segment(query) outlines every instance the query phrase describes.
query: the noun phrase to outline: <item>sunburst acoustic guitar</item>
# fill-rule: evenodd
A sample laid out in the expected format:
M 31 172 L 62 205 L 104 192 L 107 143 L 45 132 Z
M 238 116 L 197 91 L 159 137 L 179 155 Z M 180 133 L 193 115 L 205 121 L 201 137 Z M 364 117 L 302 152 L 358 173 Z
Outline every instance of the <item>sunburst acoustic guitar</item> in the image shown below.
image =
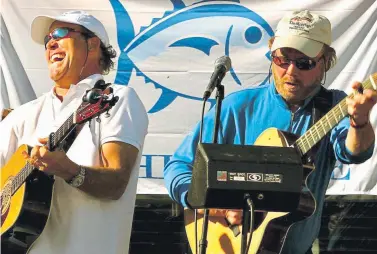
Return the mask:
M 252 234 L 252 239 L 248 254 L 280 254 L 284 243 L 285 237 L 293 224 L 306 218 L 312 215 L 316 208 L 315 200 L 310 191 L 302 191 L 299 204 L 297 211 L 289 213 L 271 212 L 263 213 L 260 220 Z M 284 147 L 293 146 L 297 148 L 303 157 L 329 132 L 344 118 L 348 116 L 346 99 L 343 99 L 317 122 L 303 135 L 300 138 L 292 139 L 292 134 L 285 133 L 275 128 L 270 128 L 264 131 L 253 144 L 257 146 L 267 146 Z M 206 251 L 207 254 L 233 254 L 240 253 L 241 247 L 241 234 L 235 234 L 233 230 L 229 227 L 225 218 L 214 216 L 209 216 L 208 230 L 207 237 L 208 245 Z M 185 227 L 187 236 L 192 252 L 195 254 L 196 249 L 195 228 L 194 211 L 186 208 L 184 212 Z M 373 73 L 367 80 L 362 83 L 363 89 L 372 89 L 377 90 L 376 86 L 377 82 L 377 73 Z M 302 187 L 303 190 L 308 190 L 306 181 L 308 176 L 313 172 L 314 166 L 304 166 L 304 177 Z M 200 213 L 197 220 L 198 226 L 197 239 L 201 239 L 203 219 L 203 217 Z M 347 96 L 352 98 L 354 94 Z
M 52 177 L 35 168 L 23 157 L 22 153 L 25 151 L 29 153 L 32 148 L 27 145 L 21 145 L 1 170 L 0 188 L 1 202 L 1 247 L 2 253 L 26 253 L 27 250 L 38 237 L 43 230 L 48 219 L 50 208 L 54 181 Z M 90 120 L 111 109 L 118 100 L 118 97 L 113 95 L 113 91 L 110 86 L 104 90 L 95 88 L 88 90 L 81 104 L 78 108 L 63 124 L 57 131 L 49 135 L 48 148 L 51 152 L 58 148 L 67 151 L 77 135 L 74 134 L 82 124 Z

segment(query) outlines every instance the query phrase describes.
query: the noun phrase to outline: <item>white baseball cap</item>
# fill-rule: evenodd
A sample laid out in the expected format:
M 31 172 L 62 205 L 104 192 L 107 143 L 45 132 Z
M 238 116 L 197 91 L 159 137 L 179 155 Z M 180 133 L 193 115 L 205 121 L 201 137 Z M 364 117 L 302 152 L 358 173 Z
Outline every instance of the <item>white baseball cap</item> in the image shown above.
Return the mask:
M 101 22 L 93 16 L 83 11 L 69 11 L 55 17 L 51 16 L 43 15 L 35 17 L 32 23 L 31 28 L 31 36 L 34 41 L 40 44 L 44 45 L 44 38 L 49 32 L 50 27 L 54 21 L 59 21 L 74 24 L 80 25 L 86 28 L 92 32 L 103 42 L 106 47 L 109 46 L 109 40 L 108 35 L 105 28 Z
M 271 48 L 271 51 L 284 47 L 293 48 L 312 58 L 316 57 L 322 49 L 324 44 L 330 46 L 332 41 L 331 28 L 330 21 L 325 17 L 311 12 L 307 10 L 302 11 L 295 11 L 284 16 L 280 22 L 278 23 L 274 41 Z

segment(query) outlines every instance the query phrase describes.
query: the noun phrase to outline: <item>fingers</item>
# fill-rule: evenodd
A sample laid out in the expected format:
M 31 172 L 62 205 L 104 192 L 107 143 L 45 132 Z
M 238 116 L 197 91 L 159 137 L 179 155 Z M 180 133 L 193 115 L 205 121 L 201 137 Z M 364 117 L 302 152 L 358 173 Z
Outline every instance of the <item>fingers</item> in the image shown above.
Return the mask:
M 41 157 L 40 154 L 40 152 L 41 146 L 36 146 L 31 150 L 30 154 L 30 158 L 33 159 L 37 160 L 38 159 Z
M 44 170 L 46 169 L 48 165 L 40 160 L 36 160 L 35 162 L 34 160 L 33 166 L 37 168 L 42 171 L 46 171 Z
M 363 95 L 365 96 L 366 100 L 366 101 L 370 102 L 373 106 L 374 105 L 377 103 L 377 92 L 375 90 L 367 89 L 365 91 L 364 89 Z
M 354 91 L 353 97 L 347 97 L 346 101 L 348 109 L 348 113 L 351 119 L 355 125 L 362 125 L 369 121 L 369 115 L 371 110 L 377 101 L 377 92 L 373 90 L 369 89 L 363 89 L 361 82 L 355 82 L 351 85 Z
M 48 141 L 48 138 L 38 138 L 38 140 L 42 145 L 46 145 Z
M 212 216 L 221 217 L 225 217 L 231 226 L 232 225 L 240 225 L 242 222 L 242 210 L 235 210 L 217 209 L 209 209 L 209 215 Z M 199 214 L 204 214 L 204 209 L 199 209 L 197 210 Z
M 25 160 L 27 160 L 29 163 L 30 164 L 36 168 L 37 168 L 42 171 L 44 171 L 47 167 L 48 165 L 45 163 L 41 161 L 41 160 L 34 156 L 35 157 L 30 157 L 27 152 L 23 151 L 22 154 Z
M 227 210 L 226 215 L 226 217 L 228 221 L 231 225 L 238 225 L 242 223 L 242 211 L 240 210 Z
M 353 90 L 354 88 L 355 92 L 357 92 L 361 94 L 363 93 L 363 90 L 362 83 L 358 82 L 353 82 L 351 86 Z
M 209 209 L 209 215 L 212 216 L 225 217 L 226 211 L 225 209 Z M 197 212 L 200 214 L 204 214 L 205 210 L 206 209 L 197 209 Z
M 353 91 L 354 89 L 354 95 L 352 99 L 355 101 L 361 103 L 359 104 L 371 103 L 372 105 L 376 104 L 377 100 L 377 93 L 375 90 L 369 89 L 363 89 L 363 87 L 361 83 L 359 82 L 354 82 L 352 85 Z
M 42 171 L 43 171 L 49 166 L 43 160 L 43 158 L 46 154 L 47 150 L 46 147 L 42 146 L 36 146 L 31 150 L 30 155 L 26 152 L 24 152 L 22 153 L 25 159 L 32 165 Z

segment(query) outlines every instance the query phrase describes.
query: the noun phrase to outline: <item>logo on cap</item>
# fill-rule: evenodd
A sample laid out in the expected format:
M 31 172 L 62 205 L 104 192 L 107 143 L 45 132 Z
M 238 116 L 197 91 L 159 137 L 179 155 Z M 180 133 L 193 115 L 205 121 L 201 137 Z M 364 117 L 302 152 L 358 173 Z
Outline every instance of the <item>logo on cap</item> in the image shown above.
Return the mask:
M 308 32 L 310 32 L 307 30 L 313 28 L 312 19 L 307 17 L 301 17 L 297 16 L 292 18 L 291 17 L 289 24 L 292 25 L 288 28 L 290 29 L 303 31 Z

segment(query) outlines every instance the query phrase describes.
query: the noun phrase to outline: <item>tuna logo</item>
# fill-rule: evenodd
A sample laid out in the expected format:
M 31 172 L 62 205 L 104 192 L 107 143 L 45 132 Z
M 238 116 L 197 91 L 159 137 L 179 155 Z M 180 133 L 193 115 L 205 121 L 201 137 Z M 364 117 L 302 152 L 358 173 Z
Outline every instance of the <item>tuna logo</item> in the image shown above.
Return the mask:
M 138 76 L 144 77 L 146 83 L 152 83 L 156 89 L 161 89 L 161 96 L 151 108 L 148 113 L 157 112 L 165 108 L 178 97 L 195 100 L 201 100 L 203 92 L 212 73 L 215 60 L 222 55 L 228 55 L 232 60 L 233 67 L 223 81 L 227 88 L 226 92 L 237 90 L 246 85 L 262 85 L 268 80 L 267 72 L 270 60 L 267 43 L 273 32 L 268 23 L 260 16 L 249 9 L 234 1 L 203 1 L 187 6 L 181 0 L 171 0 L 174 9 L 165 13 L 163 17 L 154 19 L 149 26 L 141 28 L 139 32 L 135 34 L 133 23 L 127 11 L 119 0 L 110 0 L 116 18 L 118 42 L 121 52 L 118 62 L 118 68 L 114 83 L 128 85 L 133 71 Z M 257 67 L 257 71 L 250 71 L 249 66 Z

